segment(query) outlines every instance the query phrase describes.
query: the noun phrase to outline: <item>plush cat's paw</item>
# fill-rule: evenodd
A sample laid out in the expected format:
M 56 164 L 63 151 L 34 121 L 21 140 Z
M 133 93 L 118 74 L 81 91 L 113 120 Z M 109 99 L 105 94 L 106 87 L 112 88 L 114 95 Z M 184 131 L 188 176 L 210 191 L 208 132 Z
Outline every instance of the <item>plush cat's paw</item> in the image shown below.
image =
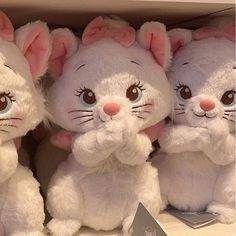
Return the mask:
M 214 148 L 218 148 L 225 140 L 227 136 L 229 133 L 229 128 L 226 122 L 225 122 L 221 120 L 217 120 L 213 122 L 206 128 L 209 130 L 212 145 Z
M 49 236 L 50 235 L 55 236 L 72 236 L 79 231 L 80 227 L 81 227 L 81 223 L 79 221 L 75 220 L 65 220 L 53 219 L 48 223 L 47 227 Z
M 134 216 L 128 216 L 123 222 L 122 235 L 125 236 L 131 236 L 133 232 L 132 224 L 134 219 Z
M 232 223 L 236 221 L 235 209 L 231 208 L 230 208 L 219 203 L 214 202 L 210 204 L 207 209 L 208 212 L 217 213 L 219 214 L 218 218 L 217 218 L 221 223 L 228 224 Z
M 135 122 L 133 122 L 133 119 L 129 118 L 131 119 L 111 120 L 109 121 L 97 131 L 97 142 L 102 146 L 105 148 L 109 148 L 114 147 L 114 149 L 118 148 L 125 145 L 126 144 L 130 141 L 134 141 L 133 140 L 138 132 L 137 126 L 135 126 Z
M 139 128 L 133 117 L 126 117 L 128 118 L 123 121 L 124 125 L 123 126 L 123 133 L 124 141 L 126 142 L 131 139 L 131 140 L 135 138 L 135 135 L 137 135 L 139 131 Z
M 122 122 L 118 121 L 114 121 L 112 120 L 108 122 L 104 125 L 104 126 L 97 130 L 97 142 L 101 147 L 110 149 L 111 147 L 116 148 L 120 146 L 122 144 L 123 140 L 123 126 Z

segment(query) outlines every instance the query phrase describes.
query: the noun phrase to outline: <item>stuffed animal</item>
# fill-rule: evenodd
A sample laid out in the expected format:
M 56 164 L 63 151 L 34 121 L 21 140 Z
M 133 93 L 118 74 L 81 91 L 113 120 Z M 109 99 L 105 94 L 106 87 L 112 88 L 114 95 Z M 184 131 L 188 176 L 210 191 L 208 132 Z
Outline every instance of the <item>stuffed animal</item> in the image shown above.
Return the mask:
M 175 29 L 170 31 L 170 37 L 173 50 L 175 54 L 168 76 L 173 86 L 175 97 L 175 102 L 172 117 L 172 122 L 167 125 L 159 138 L 159 142 L 163 152 L 157 154 L 154 164 L 159 170 L 160 187 L 162 195 L 162 199 L 165 205 L 170 204 L 181 210 L 188 211 L 200 211 L 205 209 L 210 212 L 215 212 L 219 214 L 219 221 L 223 223 L 230 223 L 235 221 L 235 140 L 234 132 L 235 128 L 235 84 L 236 80 L 234 62 L 234 25 L 226 25 L 222 28 L 210 27 L 204 27 L 194 31 L 182 29 Z
M 59 164 L 67 159 L 68 156 L 71 151 L 71 145 L 73 140 L 73 136 L 77 134 L 75 133 L 64 130 L 59 127 L 54 127 L 48 131 L 47 130 L 47 135 L 41 141 L 37 147 L 36 152 L 34 156 L 33 165 L 35 169 L 35 175 L 40 184 L 41 190 L 42 195 L 46 197 L 47 193 L 48 183 L 49 185 L 50 180 L 57 169 Z M 149 137 L 153 144 L 154 148 L 153 153 L 155 153 L 155 142 L 165 126 L 165 119 L 164 121 L 159 122 L 153 126 L 147 128 L 143 130 Z M 25 155 L 20 156 L 22 165 L 27 165 L 28 161 L 24 152 L 25 150 L 21 148 L 20 153 Z M 151 152 L 150 157 L 151 157 Z
M 35 85 L 39 76 L 45 72 L 51 49 L 51 44 L 49 32 L 46 24 L 40 22 L 30 23 L 20 28 L 14 32 L 13 26 L 8 18 L 4 13 L 0 11 L 0 73 L 1 77 L 0 82 L 0 217 L 0 235 L 15 236 L 37 236 L 42 235 L 44 216 L 44 211 L 43 200 L 40 195 L 38 182 L 33 177 L 31 171 L 18 164 L 18 157 L 16 148 L 13 139 L 25 135 L 30 129 L 34 129 L 37 124 L 43 119 L 45 111 L 44 106 L 44 100 L 42 94 L 36 89 Z
M 138 203 L 142 202 L 155 218 L 161 207 L 161 201 L 157 175 L 157 171 L 146 161 L 152 149 L 151 142 L 147 135 L 140 131 L 161 121 L 171 112 L 171 106 L 170 87 L 164 72 L 170 62 L 171 54 L 170 46 L 167 34 L 163 24 L 156 22 L 145 23 L 137 33 L 125 22 L 120 20 L 97 17 L 84 29 L 81 45 L 73 34 L 67 29 L 58 29 L 52 32 L 53 44 L 51 59 L 49 66 L 56 79 L 54 83 L 47 94 L 48 108 L 54 118 L 54 122 L 68 131 L 77 133 L 72 142 L 72 151 L 67 160 L 59 166 L 50 183 L 47 196 L 47 207 L 53 219 L 49 222 L 48 227 L 52 235 L 61 236 L 74 235 L 82 225 L 90 227 L 96 230 L 111 230 L 122 225 L 124 235 L 127 235 L 137 209 Z

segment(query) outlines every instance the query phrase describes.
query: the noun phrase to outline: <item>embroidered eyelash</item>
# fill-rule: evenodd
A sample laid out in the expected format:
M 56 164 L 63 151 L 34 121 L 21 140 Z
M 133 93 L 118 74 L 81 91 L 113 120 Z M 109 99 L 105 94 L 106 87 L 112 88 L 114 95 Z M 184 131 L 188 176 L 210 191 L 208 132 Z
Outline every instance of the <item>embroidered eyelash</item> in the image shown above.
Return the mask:
M 147 90 L 143 87 L 145 86 L 139 81 L 134 84 L 134 85 L 140 89 L 142 91 Z
M 3 96 L 6 96 L 7 97 L 13 102 L 17 101 L 15 100 L 13 94 L 12 96 L 10 92 L 7 92 L 9 93 L 4 92 L 0 94 Z
M 180 90 L 178 89 L 182 87 L 187 85 L 179 83 L 177 83 L 179 84 L 175 86 L 177 87 L 173 90 L 177 91 Z
M 80 97 L 82 93 L 86 91 L 88 88 L 84 87 L 82 88 L 81 88 L 78 90 L 76 90 L 76 94 L 74 95 Z

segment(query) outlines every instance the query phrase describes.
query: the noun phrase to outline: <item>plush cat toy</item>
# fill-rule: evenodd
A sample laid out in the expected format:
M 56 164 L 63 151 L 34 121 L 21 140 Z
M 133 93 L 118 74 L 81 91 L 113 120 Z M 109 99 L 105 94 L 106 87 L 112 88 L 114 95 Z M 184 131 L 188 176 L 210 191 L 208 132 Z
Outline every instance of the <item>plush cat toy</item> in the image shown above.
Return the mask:
M 51 47 L 50 37 L 47 25 L 40 22 L 30 23 L 20 28 L 14 32 L 13 26 L 8 18 L 4 13 L 0 11 L 0 108 L 0 217 L 0 236 L 36 236 L 43 235 L 41 232 L 43 228 L 44 214 L 43 201 L 39 192 L 39 184 L 33 177 L 31 171 L 18 164 L 18 157 L 16 148 L 12 139 L 26 134 L 30 129 L 34 129 L 37 124 L 43 119 L 44 113 L 44 100 L 42 96 L 36 89 L 34 85 L 39 77 L 45 72 L 48 59 L 50 55 Z
M 48 106 L 55 122 L 68 131 L 77 133 L 73 140 L 72 151 L 68 159 L 59 166 L 50 183 L 47 196 L 47 207 L 53 219 L 49 222 L 48 227 L 52 234 L 58 236 L 65 236 L 74 235 L 82 225 L 88 226 L 96 230 L 111 230 L 122 225 L 124 235 L 128 235 L 128 231 L 133 220 L 139 201 L 143 203 L 155 218 L 161 207 L 161 201 L 157 176 L 157 172 L 146 160 L 153 147 L 148 136 L 139 131 L 163 120 L 171 111 L 170 87 L 164 72 L 169 63 L 171 55 L 170 46 L 164 25 L 157 22 L 145 23 L 136 34 L 135 30 L 125 22 L 118 20 L 96 17 L 86 28 L 82 36 L 82 42 L 80 46 L 77 39 L 68 29 L 58 29 L 53 32 L 53 45 L 50 68 L 56 79 L 47 96 Z
M 169 32 L 174 53 L 175 53 L 172 66 L 170 70 L 169 77 L 174 89 L 175 97 L 175 103 L 172 116 L 173 122 L 166 126 L 159 139 L 161 147 L 164 152 L 158 154 L 154 164 L 158 167 L 159 171 L 160 186 L 163 200 L 165 205 L 170 204 L 181 210 L 190 211 L 200 211 L 205 209 L 210 212 L 215 212 L 219 213 L 219 221 L 223 223 L 230 223 L 235 221 L 235 138 L 234 134 L 235 126 L 235 84 L 236 80 L 234 62 L 234 25 L 227 25 L 223 28 L 204 27 L 192 32 L 193 31 L 182 29 L 175 29 Z

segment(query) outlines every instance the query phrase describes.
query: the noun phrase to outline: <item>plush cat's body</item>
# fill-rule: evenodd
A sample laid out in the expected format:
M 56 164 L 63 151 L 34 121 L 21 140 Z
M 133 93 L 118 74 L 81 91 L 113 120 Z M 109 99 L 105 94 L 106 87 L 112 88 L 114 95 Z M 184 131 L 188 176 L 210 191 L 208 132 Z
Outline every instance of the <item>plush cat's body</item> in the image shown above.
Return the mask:
M 43 235 L 44 209 L 43 200 L 39 192 L 39 184 L 33 177 L 31 171 L 18 164 L 18 155 L 13 139 L 26 134 L 30 129 L 34 129 L 37 124 L 43 119 L 44 113 L 44 99 L 34 86 L 33 79 L 35 80 L 45 72 L 47 63 L 50 53 L 50 40 L 48 28 L 45 24 L 38 22 L 28 24 L 20 28 L 15 32 L 10 21 L 4 13 L 0 11 L 0 20 L 1 24 L 0 35 L 0 130 L 0 236 L 39 236 Z
M 160 210 L 161 204 L 159 186 L 156 184 L 158 180 L 156 170 L 151 167 L 150 163 L 136 166 L 128 166 L 117 161 L 115 157 L 109 157 L 110 161 L 93 168 L 89 168 L 79 164 L 71 154 L 68 160 L 60 165 L 50 184 L 51 188 L 49 192 L 48 205 L 50 210 L 56 218 L 51 222 L 50 227 L 57 227 L 57 230 L 65 235 L 71 235 L 82 225 L 90 227 L 96 230 L 111 230 L 120 226 L 123 221 L 124 227 L 128 227 L 132 222 L 139 200 L 143 203 L 155 218 Z M 55 202 L 65 202 L 66 204 L 55 205 Z M 62 196 L 62 190 L 66 191 Z M 65 216 L 69 220 L 64 220 Z M 53 208 L 49 207 L 53 204 Z
M 122 225 L 124 235 L 128 235 L 128 231 L 140 200 L 155 217 L 161 208 L 161 201 L 156 170 L 146 161 L 152 149 L 151 143 L 147 135 L 140 131 L 145 128 L 151 126 L 165 118 L 170 113 L 170 89 L 162 67 L 166 67 L 170 58 L 169 44 L 166 36 L 164 27 L 158 23 L 149 23 L 139 30 L 139 39 L 145 36 L 151 40 L 143 41 L 143 47 L 135 40 L 136 36 L 132 28 L 121 22 L 112 20 L 107 23 L 99 16 L 86 28 L 82 38 L 82 43 L 77 51 L 74 36 L 66 30 L 58 30 L 54 32 L 54 49 L 52 55 L 51 68 L 60 76 L 49 90 L 48 97 L 49 108 L 57 124 L 70 131 L 76 133 L 72 145 L 72 152 L 67 161 L 61 164 L 53 177 L 48 189 L 47 204 L 49 211 L 53 218 L 48 225 L 49 230 L 56 236 L 69 236 L 77 232 L 83 224 L 97 230 L 110 230 Z M 60 58 L 68 58 L 59 54 L 60 42 L 74 47 L 69 48 L 70 56 L 66 61 L 63 67 L 58 66 Z M 158 38 L 147 37 L 149 33 L 154 33 L 153 28 Z M 155 55 L 158 65 L 150 52 Z M 158 55 L 154 54 L 158 47 Z M 160 44 L 159 39 L 165 44 Z M 150 51 L 143 48 L 150 48 Z M 148 42 L 153 44 L 148 46 Z
M 207 34 L 215 31 L 211 29 L 201 29 L 193 33 L 195 40 L 191 41 L 192 32 L 185 30 L 173 30 L 170 34 L 172 38 L 172 43 L 175 49 L 182 44 L 185 45 L 177 51 L 174 57 L 172 66 L 170 70 L 169 77 L 175 91 L 175 104 L 172 117 L 173 121 L 165 129 L 159 140 L 160 144 L 162 148 L 162 152 L 158 153 L 154 163 L 159 169 L 160 186 L 163 200 L 165 205 L 170 204 L 181 210 L 190 211 L 198 211 L 206 209 L 211 212 L 216 212 L 220 214 L 219 220 L 224 223 L 230 223 L 235 221 L 235 149 L 235 138 L 234 134 L 235 116 L 235 69 L 233 69 L 234 63 L 234 42 L 223 37 L 219 37 L 215 38 L 213 34 L 207 38 Z M 204 38 L 199 39 L 203 34 Z M 219 28 L 217 33 L 221 32 Z

